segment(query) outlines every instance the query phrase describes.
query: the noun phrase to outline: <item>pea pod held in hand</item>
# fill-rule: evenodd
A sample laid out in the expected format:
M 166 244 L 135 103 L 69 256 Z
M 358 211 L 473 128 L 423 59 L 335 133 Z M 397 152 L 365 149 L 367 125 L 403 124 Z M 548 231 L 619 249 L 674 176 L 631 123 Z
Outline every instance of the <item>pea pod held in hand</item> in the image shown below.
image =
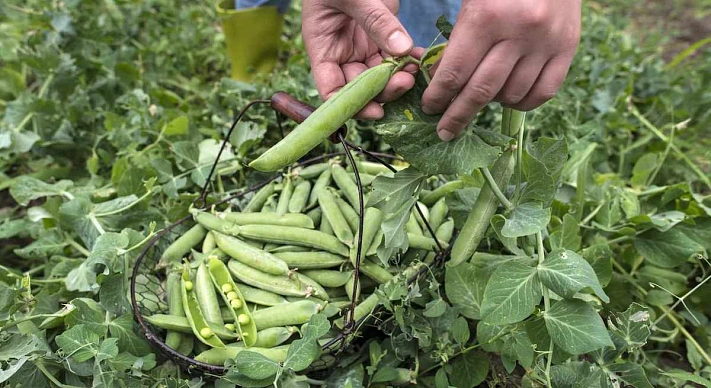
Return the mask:
M 325 140 L 348 120 L 357 114 L 365 105 L 382 92 L 391 77 L 401 66 L 392 61 L 386 61 L 381 64 L 366 70 L 346 85 L 323 104 L 302 123 L 298 126 L 283 139 L 256 159 L 250 163 L 250 167 L 262 171 L 275 171 L 283 168 L 297 161 Z
M 251 314 L 240 291 L 234 282 L 228 269 L 222 261 L 211 256 L 207 261 L 207 266 L 214 285 L 215 287 L 219 289 L 219 293 L 235 319 L 235 324 L 237 331 L 247 347 L 252 346 L 256 343 L 257 337 L 257 329 Z

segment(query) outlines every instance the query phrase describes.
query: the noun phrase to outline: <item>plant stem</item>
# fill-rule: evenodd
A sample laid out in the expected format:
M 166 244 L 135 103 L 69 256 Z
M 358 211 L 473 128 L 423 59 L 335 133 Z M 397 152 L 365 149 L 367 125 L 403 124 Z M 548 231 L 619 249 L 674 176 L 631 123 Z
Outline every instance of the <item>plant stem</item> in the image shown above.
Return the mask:
M 113 215 L 118 214 L 127 210 L 139 203 L 151 195 L 153 192 L 152 190 L 148 190 L 146 193 L 139 198 L 121 208 L 110 211 L 103 213 L 95 213 L 94 216 L 99 218 Z
M 549 347 L 545 372 L 546 383 L 549 388 L 553 388 L 550 375 L 550 371 L 552 363 L 553 354 L 554 348 L 554 344 L 551 337 L 549 343 Z M 542 233 L 538 232 L 536 235 L 537 245 L 538 265 L 542 264 L 545 259 L 545 249 L 543 243 Z M 550 296 L 548 290 L 545 286 L 541 285 L 544 302 L 544 308 L 545 310 L 544 315 L 550 308 Z
M 91 253 L 91 252 L 77 242 L 71 238 L 70 239 L 67 235 L 67 241 L 71 246 L 84 255 L 88 257 Z
M 513 209 L 513 205 L 506 197 L 500 189 L 497 183 L 488 168 L 484 166 L 481 170 L 488 183 L 494 194 L 497 198 L 507 210 Z

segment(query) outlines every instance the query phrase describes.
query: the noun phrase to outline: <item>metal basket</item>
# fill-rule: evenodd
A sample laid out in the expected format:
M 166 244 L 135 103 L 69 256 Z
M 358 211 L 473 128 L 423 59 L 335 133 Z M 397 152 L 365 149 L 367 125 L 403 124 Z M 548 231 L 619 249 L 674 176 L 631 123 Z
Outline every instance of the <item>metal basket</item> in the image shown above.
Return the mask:
M 159 260 L 164 249 L 184 231 L 190 228 L 194 223 L 192 216 L 188 215 L 180 219 L 156 234 L 147 244 L 136 260 L 132 271 L 130 289 L 131 302 L 134 318 L 143 336 L 151 344 L 164 356 L 189 373 L 218 376 L 226 373 L 229 368 L 202 363 L 182 354 L 166 345 L 161 334 L 162 330 L 155 327 L 146 321 L 144 317 L 156 314 L 166 314 L 168 310 L 165 282 L 167 275 L 164 268 L 159 268 Z M 352 168 L 360 196 L 360 222 L 358 235 L 362 235 L 364 206 L 363 199 L 363 190 L 356 163 L 351 151 L 363 155 L 369 159 L 383 164 L 392 171 L 396 171 L 385 159 L 399 159 L 395 156 L 367 151 L 346 141 L 344 137 L 344 131 L 340 130 L 331 137 L 331 141 L 342 144 L 344 152 L 327 154 L 300 162 L 293 167 L 304 167 L 333 157 L 344 156 Z M 357 331 L 363 327 L 363 322 L 353 322 L 353 315 L 354 301 L 344 314 L 345 325 L 340 334 L 322 346 L 322 357 L 311 365 L 309 371 L 322 370 L 331 366 L 344 349 L 351 345 Z M 236 125 L 251 106 L 260 103 L 269 103 L 269 100 L 257 100 L 247 105 L 236 117 L 224 141 L 200 195 L 193 204 L 197 208 L 215 207 L 238 200 L 272 182 L 281 178 L 283 174 L 279 173 L 254 185 L 208 206 L 207 199 L 211 178 L 215 171 L 222 152 Z M 440 265 L 449 254 L 448 250 L 440 247 L 433 265 Z M 359 272 L 360 257 L 362 241 L 359 240 L 355 270 L 356 284 Z M 408 284 L 412 284 L 427 271 L 429 267 L 425 266 L 408 280 Z M 420 216 L 424 220 L 430 235 L 434 237 L 434 232 L 425 219 L 420 209 L 416 206 Z M 277 121 L 281 129 L 281 119 L 277 109 Z M 372 319 L 374 314 L 363 319 Z

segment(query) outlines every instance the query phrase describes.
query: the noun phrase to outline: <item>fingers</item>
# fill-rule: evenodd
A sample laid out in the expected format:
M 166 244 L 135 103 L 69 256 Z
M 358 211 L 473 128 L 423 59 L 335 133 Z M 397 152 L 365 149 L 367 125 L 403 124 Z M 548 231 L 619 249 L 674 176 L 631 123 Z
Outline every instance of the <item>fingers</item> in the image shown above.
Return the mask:
M 312 65 L 312 73 L 317 89 L 322 100 L 325 100 L 346 84 L 346 79 L 343 71 L 340 65 L 334 62 L 319 62 Z
M 528 111 L 536 108 L 553 98 L 565 79 L 567 75 L 572 58 L 560 57 L 555 57 L 546 64 L 533 86 L 524 98 L 517 103 L 512 105 L 512 108 L 523 111 Z
M 413 48 L 413 41 L 393 12 L 380 0 L 361 0 L 357 1 L 349 1 L 344 12 L 353 18 L 356 22 L 380 48 L 388 54 L 394 56 L 403 56 L 408 54 Z
M 449 141 L 458 135 L 472 120 L 475 115 L 486 105 L 495 98 L 506 82 L 518 59 L 517 56 L 510 55 L 511 48 L 507 44 L 501 43 L 494 46 L 481 62 L 476 71 L 449 106 L 438 124 L 437 129 L 438 136 L 445 141 Z
M 422 109 L 427 114 L 438 114 L 444 112 L 451 101 L 467 83 L 493 44 L 486 32 L 487 28 L 476 20 L 470 22 L 462 19 L 468 17 L 466 13 L 462 11 L 459 19 L 455 25 L 442 58 L 433 77 L 422 98 Z
M 497 96 L 494 100 L 501 103 L 506 106 L 513 106 L 521 102 L 529 93 L 542 70 L 546 62 L 545 58 L 530 56 L 525 56 L 519 60 Z

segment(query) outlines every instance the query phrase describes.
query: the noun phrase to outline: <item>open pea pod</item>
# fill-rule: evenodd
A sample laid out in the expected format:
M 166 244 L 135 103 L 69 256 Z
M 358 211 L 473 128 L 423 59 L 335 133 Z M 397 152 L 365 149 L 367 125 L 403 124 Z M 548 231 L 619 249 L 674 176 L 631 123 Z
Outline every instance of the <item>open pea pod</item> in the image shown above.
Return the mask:
M 257 329 L 254 320 L 240 291 L 234 282 L 226 265 L 220 260 L 210 256 L 207 261 L 207 266 L 213 282 L 219 291 L 218 292 L 222 297 L 235 319 L 235 325 L 238 332 L 244 343 L 248 347 L 254 345 L 257 340 Z
M 224 348 L 225 344 L 217 337 L 205 318 L 201 310 L 194 288 L 194 284 L 191 280 L 189 266 L 184 263 L 181 279 L 181 289 L 183 305 L 185 311 L 185 315 L 195 336 L 202 342 L 210 347 L 219 348 Z

